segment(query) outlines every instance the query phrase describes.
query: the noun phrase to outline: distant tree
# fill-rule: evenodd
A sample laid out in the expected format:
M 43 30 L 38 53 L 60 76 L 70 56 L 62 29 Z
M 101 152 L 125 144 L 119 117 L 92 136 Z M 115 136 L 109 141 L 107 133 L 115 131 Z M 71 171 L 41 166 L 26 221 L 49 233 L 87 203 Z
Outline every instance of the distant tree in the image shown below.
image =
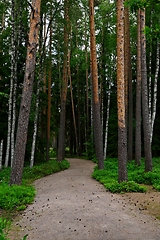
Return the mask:
M 19 114 L 17 131 L 15 149 L 13 163 L 12 167 L 10 180 L 10 184 L 15 184 L 20 185 L 22 181 L 22 176 L 24 161 L 26 145 L 28 128 L 29 117 L 31 101 L 32 93 L 33 89 L 33 85 L 35 70 L 36 58 L 36 54 L 38 39 L 38 33 L 40 21 L 40 12 L 41 0 L 32 0 L 31 11 L 30 26 L 28 42 L 27 50 L 26 63 L 25 70 L 24 83 L 21 102 L 20 110 Z

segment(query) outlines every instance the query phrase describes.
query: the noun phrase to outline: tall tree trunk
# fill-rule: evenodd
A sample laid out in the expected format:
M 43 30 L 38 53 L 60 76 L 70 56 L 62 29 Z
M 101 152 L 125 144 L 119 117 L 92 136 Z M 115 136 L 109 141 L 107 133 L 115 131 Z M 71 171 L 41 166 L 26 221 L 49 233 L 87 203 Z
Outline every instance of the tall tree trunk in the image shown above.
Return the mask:
M 15 51 L 16 53 L 15 44 L 15 30 L 16 32 L 15 25 L 15 0 L 12 0 L 11 18 L 12 24 L 11 41 L 11 69 L 10 86 L 9 104 L 8 117 L 8 125 L 7 142 L 6 152 L 5 161 L 5 167 L 8 167 L 9 159 L 10 150 L 11 142 L 11 136 L 12 124 L 12 120 L 13 102 L 13 92 L 15 77 L 14 71 L 15 69 Z
M 126 181 L 127 181 L 127 143 L 126 128 L 126 124 L 125 97 L 125 89 L 124 68 L 124 4 L 123 0 L 117 0 L 117 98 L 118 118 L 118 180 L 119 182 Z
M 140 165 L 141 161 L 141 95 L 142 97 L 141 90 L 142 81 L 141 66 L 141 47 L 140 30 L 140 10 L 141 12 L 140 8 L 138 11 L 137 22 L 138 29 L 137 30 L 137 73 L 136 90 L 136 119 L 135 136 L 135 161 L 137 165 Z
M 130 39 L 130 29 L 129 12 L 129 8 L 127 7 L 124 8 L 124 12 L 125 18 L 124 17 L 125 27 L 125 44 L 124 48 L 125 54 L 124 60 L 125 60 L 124 70 L 125 74 L 125 80 L 126 98 L 126 123 L 127 129 L 126 129 L 128 133 L 127 135 L 128 137 L 128 160 L 132 160 L 133 148 L 133 109 L 132 84 L 132 77 L 131 58 Z
M 50 50 L 49 56 L 50 54 L 49 59 L 49 66 L 48 83 L 48 100 L 47 117 L 47 136 L 46 153 L 46 161 L 49 161 L 49 157 L 50 141 L 50 130 L 51 114 L 51 83 L 52 67 L 52 62 L 51 58 L 52 48 L 52 26 L 50 26 L 50 48 L 49 52 Z
M 93 98 L 92 96 L 93 102 L 93 117 L 94 135 L 95 149 L 96 153 L 96 157 L 98 161 L 98 167 L 99 169 L 103 169 L 104 168 L 103 149 L 103 143 L 102 130 L 100 114 L 100 105 L 98 89 L 98 72 L 97 65 L 96 46 L 95 28 L 94 19 L 94 2 L 93 0 L 89 0 L 90 16 L 90 38 L 91 58 L 91 67 L 92 75 L 91 73 L 92 85 L 92 92 Z
M 142 107 L 143 121 L 144 139 L 144 145 L 145 163 L 145 171 L 152 171 L 152 159 L 151 146 L 150 137 L 151 127 L 149 121 L 149 117 L 148 100 L 148 96 L 147 79 L 147 75 L 146 56 L 146 39 L 144 31 L 145 25 L 145 9 L 141 10 L 141 49 L 142 61 L 141 65 L 142 75 Z
M 66 112 L 66 104 L 67 94 L 68 82 L 68 78 L 67 71 L 68 65 L 67 61 L 68 59 L 67 54 L 68 56 L 69 38 L 70 29 L 69 18 L 69 4 L 68 0 L 65 0 L 64 5 L 64 9 L 65 13 L 64 14 L 65 23 L 64 28 L 64 50 L 63 69 L 63 77 L 61 91 L 61 104 L 60 121 L 60 125 L 58 143 L 58 154 L 57 159 L 60 163 L 64 158 L 65 154 L 65 130 Z
M 74 105 L 73 94 L 72 81 L 70 67 L 70 49 L 68 52 L 68 75 L 70 83 L 70 87 L 71 99 L 72 110 L 73 120 L 74 128 L 76 143 L 76 148 L 78 155 L 79 153 L 78 139 L 77 128 L 76 123 L 75 112 Z
M 25 69 L 24 84 L 23 89 L 20 109 L 18 121 L 18 125 L 16 139 L 15 149 L 13 163 L 11 173 L 10 184 L 15 184 L 20 185 L 22 181 L 22 175 L 24 162 L 26 145 L 28 128 L 29 117 L 31 101 L 33 88 L 34 75 L 35 71 L 36 57 L 36 52 L 38 40 L 38 34 L 40 19 L 40 10 L 41 0 L 32 0 L 32 9 L 30 21 L 30 26 L 28 43 Z
M 157 95 L 157 84 L 159 71 L 160 65 L 160 43 L 158 38 L 157 40 L 157 48 L 156 63 L 156 68 L 154 80 L 154 84 L 153 97 L 152 112 L 151 125 L 151 135 L 150 140 L 151 138 L 151 144 L 152 142 L 153 134 L 154 120 L 155 122 L 156 111 Z

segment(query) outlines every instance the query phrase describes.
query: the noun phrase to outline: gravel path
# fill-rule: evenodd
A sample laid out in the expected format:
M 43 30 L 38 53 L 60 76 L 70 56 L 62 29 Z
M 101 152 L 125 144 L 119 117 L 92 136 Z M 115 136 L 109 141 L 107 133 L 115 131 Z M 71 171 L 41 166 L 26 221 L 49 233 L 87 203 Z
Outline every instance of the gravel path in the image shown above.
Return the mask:
M 93 162 L 79 159 L 68 159 L 71 165 L 69 169 L 46 177 L 35 181 L 35 186 L 37 190 L 37 194 L 34 203 L 28 207 L 19 220 L 13 225 L 14 232 L 11 232 L 11 240 L 18 240 L 26 234 L 28 234 L 27 240 L 160 240 L 160 221 L 148 215 L 145 215 L 133 207 L 131 208 L 129 204 L 125 201 L 121 195 L 108 193 L 102 185 L 90 177 L 95 164 Z

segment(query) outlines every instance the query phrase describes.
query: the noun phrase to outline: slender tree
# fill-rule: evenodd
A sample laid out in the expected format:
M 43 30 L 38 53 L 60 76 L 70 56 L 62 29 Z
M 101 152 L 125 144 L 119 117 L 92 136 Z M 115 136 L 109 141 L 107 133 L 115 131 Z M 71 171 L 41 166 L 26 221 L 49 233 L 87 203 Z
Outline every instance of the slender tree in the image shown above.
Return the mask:
M 96 155 L 98 162 L 98 167 L 99 169 L 103 169 L 104 167 L 103 150 L 103 146 L 102 129 L 100 115 L 100 106 L 98 88 L 98 72 L 97 65 L 96 46 L 95 28 L 94 19 L 94 2 L 93 0 L 89 0 L 90 16 L 90 40 L 91 64 L 91 68 L 92 90 L 93 116 L 94 135 L 94 139 Z
M 63 75 L 61 91 L 61 102 L 60 121 L 60 125 L 58 143 L 58 154 L 57 159 L 60 163 L 64 158 L 65 154 L 65 128 L 66 110 L 66 102 L 67 96 L 68 80 L 68 76 L 67 72 L 68 66 L 68 61 L 67 63 L 68 57 L 69 39 L 70 30 L 69 11 L 69 2 L 70 1 L 66 0 L 64 2 L 64 43 L 64 48 L 63 67 Z
M 41 0 L 32 0 L 31 9 L 30 26 L 28 42 L 27 50 L 26 63 L 25 69 L 24 84 L 23 89 L 20 109 L 18 121 L 18 125 L 16 139 L 15 149 L 12 168 L 11 173 L 10 184 L 16 184 L 20 185 L 22 181 L 22 176 L 24 161 L 26 145 L 28 128 L 29 117 L 31 101 L 32 94 L 35 69 L 36 59 L 36 52 L 38 40 L 38 33 L 40 21 L 40 12 Z
M 118 118 L 118 180 L 119 182 L 126 181 L 127 181 L 127 166 L 126 168 L 127 162 L 127 145 L 126 126 L 126 117 L 125 112 L 126 114 L 125 107 L 125 89 L 124 68 L 124 4 L 123 0 L 117 0 L 117 98 Z
M 128 160 L 132 160 L 133 146 L 133 99 L 132 94 L 133 96 L 132 89 L 132 76 L 131 57 L 130 36 L 130 26 L 129 11 L 129 7 L 125 7 L 124 10 L 124 31 L 125 29 L 124 37 L 125 41 L 124 50 L 124 59 L 125 63 L 124 66 L 125 82 L 126 98 L 125 96 L 126 102 L 126 118 L 128 142 Z
M 137 165 L 140 165 L 141 157 L 141 95 L 142 97 L 141 92 L 142 79 L 141 70 L 141 47 L 140 30 L 140 12 L 141 10 L 139 8 L 137 15 L 137 73 L 136 90 L 136 119 L 135 136 L 135 161 Z
M 151 128 L 149 120 L 149 116 L 148 99 L 147 77 L 147 73 L 146 56 L 146 37 L 144 32 L 145 26 L 145 9 L 142 9 L 140 13 L 141 29 L 141 52 L 142 60 L 141 64 L 142 78 L 142 108 L 143 122 L 144 140 L 144 145 L 145 163 L 145 171 L 152 171 L 152 156 L 151 147 L 150 136 Z

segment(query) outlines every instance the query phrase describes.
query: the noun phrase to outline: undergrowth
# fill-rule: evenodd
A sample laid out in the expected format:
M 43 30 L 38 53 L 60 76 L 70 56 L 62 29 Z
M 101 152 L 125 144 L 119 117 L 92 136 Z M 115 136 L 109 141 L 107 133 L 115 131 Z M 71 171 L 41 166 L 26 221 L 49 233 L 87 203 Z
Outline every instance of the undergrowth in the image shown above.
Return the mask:
M 5 210 L 7 214 L 6 215 L 4 219 L 4 216 L 0 217 L 0 240 L 9 240 L 7 237 L 8 232 L 10 228 L 10 219 L 8 219 L 8 212 L 12 212 L 24 210 L 27 206 L 29 204 L 33 202 L 36 192 L 34 187 L 32 184 L 35 180 L 59 171 L 69 168 L 70 164 L 67 160 L 63 160 L 62 162 L 58 162 L 55 160 L 50 160 L 49 162 L 34 166 L 30 169 L 29 167 L 24 167 L 23 175 L 22 184 L 21 186 L 15 185 L 10 186 L 9 183 L 10 177 L 10 173 L 11 169 L 9 167 L 5 168 L 0 171 L 0 210 Z M 23 236 L 23 240 L 27 239 L 27 235 Z M 7 215 L 7 220 L 6 218 Z
M 160 191 L 160 168 L 159 159 L 155 158 L 153 160 L 153 171 L 151 172 L 145 172 L 144 160 L 142 160 L 141 165 L 142 166 L 137 166 L 134 161 L 128 162 L 127 166 L 128 174 L 128 180 L 129 181 L 125 182 L 118 183 L 118 160 L 114 158 L 110 159 L 106 159 L 104 165 L 104 170 L 98 170 L 98 167 L 96 166 L 92 175 L 92 177 L 104 185 L 107 190 L 113 193 L 134 192 L 146 192 L 147 188 L 143 185 L 152 185 L 156 190 Z
M 9 184 L 10 172 L 10 168 L 3 169 L 0 173 L 0 207 L 1 209 L 10 210 L 24 210 L 28 204 L 32 203 L 34 199 L 35 195 L 35 189 L 33 185 L 32 184 L 35 180 L 59 171 L 67 169 L 69 166 L 69 161 L 65 160 L 61 162 L 57 162 L 56 160 L 50 160 L 52 161 L 35 166 L 34 165 L 31 169 L 28 167 L 24 167 L 23 177 L 21 186 L 15 185 L 10 186 Z

